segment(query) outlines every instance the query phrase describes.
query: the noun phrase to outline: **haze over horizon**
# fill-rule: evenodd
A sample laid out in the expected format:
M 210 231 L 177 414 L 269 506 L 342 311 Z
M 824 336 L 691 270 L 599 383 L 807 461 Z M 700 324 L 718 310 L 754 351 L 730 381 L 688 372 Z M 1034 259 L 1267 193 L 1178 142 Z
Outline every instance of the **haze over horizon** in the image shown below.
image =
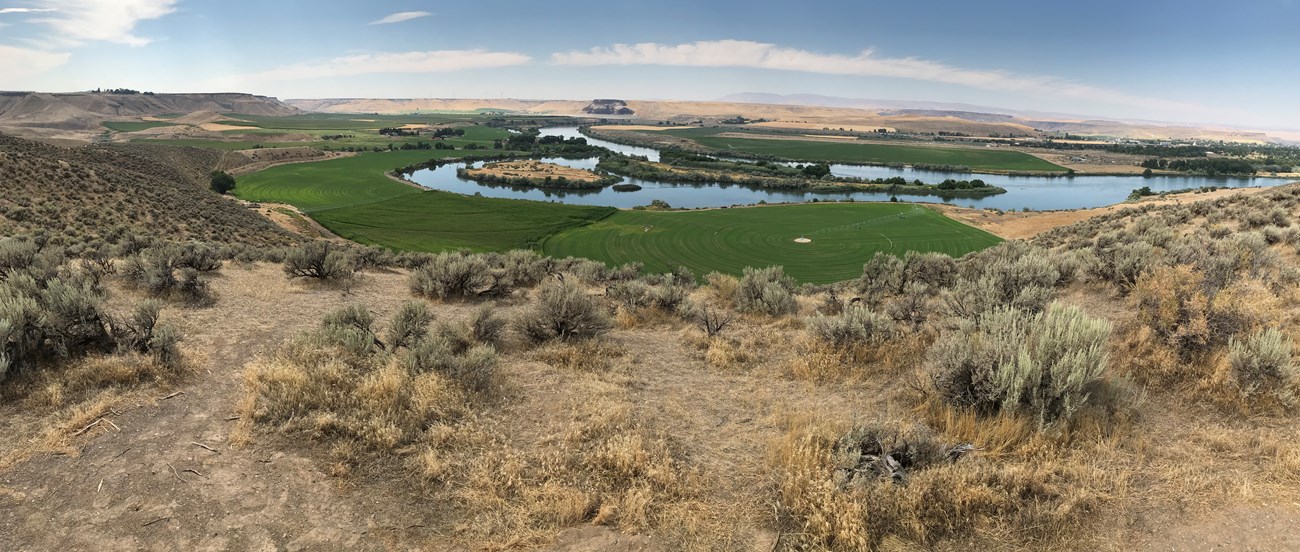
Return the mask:
M 1137 120 L 1226 125 L 1271 130 L 1300 130 L 1300 108 L 1289 91 L 1300 88 L 1300 76 L 1289 70 L 1300 53 L 1300 39 L 1291 26 L 1300 14 L 1300 2 L 1278 0 L 1239 5 L 1213 2 L 1094 3 L 1087 6 L 1001 1 L 981 3 L 941 2 L 927 6 L 824 2 L 762 6 L 736 2 L 567 2 L 540 4 L 490 0 L 471 4 L 404 0 L 381 3 L 256 3 L 243 0 L 216 3 L 193 0 L 14 0 L 0 4 L 0 89 L 54 91 L 123 87 L 160 92 L 246 92 L 286 98 L 395 97 L 586 99 L 597 97 L 706 101 L 745 92 L 958 103 Z

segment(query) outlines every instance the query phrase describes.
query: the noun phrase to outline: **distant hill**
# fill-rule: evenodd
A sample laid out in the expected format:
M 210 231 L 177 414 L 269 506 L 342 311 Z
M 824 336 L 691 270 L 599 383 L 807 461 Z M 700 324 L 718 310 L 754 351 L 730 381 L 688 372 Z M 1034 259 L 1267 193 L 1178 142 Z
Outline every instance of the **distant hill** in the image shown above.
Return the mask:
M 0 236 L 28 234 L 41 230 L 58 244 L 70 245 L 112 241 L 128 228 L 137 234 L 179 241 L 189 240 L 262 246 L 287 245 L 298 238 L 233 199 L 218 196 L 209 190 L 208 174 L 231 154 L 207 149 L 153 145 L 103 145 L 66 148 L 0 134 L 0 179 L 6 192 L 0 195 Z
M 273 116 L 298 114 L 299 110 L 270 97 L 239 93 L 187 94 L 129 94 L 83 93 L 0 92 L 0 126 L 44 128 L 67 130 L 96 130 L 104 120 L 165 115 L 188 114 L 201 111 L 250 115 Z

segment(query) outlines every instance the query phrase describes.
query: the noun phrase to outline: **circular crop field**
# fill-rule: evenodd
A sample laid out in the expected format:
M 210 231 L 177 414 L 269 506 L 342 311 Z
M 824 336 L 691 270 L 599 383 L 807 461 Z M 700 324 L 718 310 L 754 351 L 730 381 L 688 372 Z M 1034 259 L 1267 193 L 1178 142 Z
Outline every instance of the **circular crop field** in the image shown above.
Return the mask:
M 930 209 L 911 204 L 887 203 L 825 203 L 674 212 L 620 211 L 603 220 L 550 237 L 540 246 L 545 254 L 558 257 L 586 257 L 615 265 L 640 261 L 649 272 L 665 272 L 681 264 L 701 275 L 714 271 L 738 275 L 746 267 L 785 266 L 786 272 L 801 282 L 826 283 L 859 277 L 863 264 L 879 251 L 900 255 L 910 250 L 943 252 L 955 257 L 999 243 L 999 238 L 946 217 Z M 805 243 L 795 241 L 801 237 L 812 241 Z

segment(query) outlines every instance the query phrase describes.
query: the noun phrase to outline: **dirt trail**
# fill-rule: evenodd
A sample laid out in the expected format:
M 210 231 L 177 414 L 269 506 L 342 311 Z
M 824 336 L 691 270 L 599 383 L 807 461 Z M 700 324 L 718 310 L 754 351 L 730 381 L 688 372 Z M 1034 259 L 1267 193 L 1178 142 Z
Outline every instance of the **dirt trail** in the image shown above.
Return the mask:
M 186 351 L 207 351 L 195 374 L 180 387 L 182 395 L 125 410 L 112 420 L 122 431 L 95 429 L 82 438 L 79 455 L 50 455 L 35 458 L 0 476 L 0 550 L 98 549 L 213 550 L 290 549 L 383 549 L 387 540 L 406 533 L 405 527 L 419 524 L 419 509 L 399 510 L 382 494 L 401 490 L 377 489 L 358 491 L 321 472 L 319 462 L 289 448 L 277 448 L 261 442 L 244 449 L 232 449 L 228 442 L 241 392 L 243 366 L 259 354 L 268 352 L 292 334 L 316 323 L 326 311 L 356 300 L 386 314 L 402 299 L 384 291 L 405 281 L 403 275 L 368 275 L 369 283 L 346 295 L 340 291 L 315 291 L 291 284 L 270 265 L 251 271 L 228 266 L 213 285 L 221 297 L 214 308 L 165 313 L 183 326 Z M 193 443 L 200 443 L 218 451 L 213 453 Z

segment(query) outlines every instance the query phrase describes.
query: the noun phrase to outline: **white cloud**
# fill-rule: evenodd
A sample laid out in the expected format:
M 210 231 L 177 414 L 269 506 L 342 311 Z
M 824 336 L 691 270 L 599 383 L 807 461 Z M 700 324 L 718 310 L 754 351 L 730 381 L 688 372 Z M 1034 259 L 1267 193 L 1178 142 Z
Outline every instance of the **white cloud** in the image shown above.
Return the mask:
M 43 13 L 57 11 L 57 10 L 50 8 L 0 8 L 0 14 L 29 13 Z
M 49 52 L 6 45 L 0 45 L 0 73 L 11 79 L 19 79 L 36 75 L 47 72 L 64 64 L 68 61 L 70 54 L 66 53 Z
M 745 67 L 836 75 L 891 77 L 960 85 L 987 90 L 1024 93 L 1042 96 L 1063 96 L 1075 99 L 1158 109 L 1205 109 L 1197 105 L 1131 95 L 1118 91 L 1089 85 L 1057 77 L 1025 75 L 996 70 L 969 69 L 911 57 L 895 58 L 877 56 L 870 48 L 855 55 L 824 54 L 766 43 L 738 40 L 718 40 L 669 45 L 656 43 L 620 44 L 552 55 L 553 63 L 568 65 L 654 65 L 712 67 Z
M 41 7 L 32 9 L 52 14 L 31 21 L 49 25 L 54 32 L 46 38 L 49 43 L 64 46 L 75 46 L 86 42 L 101 41 L 137 46 L 148 44 L 151 40 L 133 34 L 136 24 L 141 21 L 159 18 L 175 11 L 176 0 L 39 0 L 35 3 Z
M 298 79 L 347 76 L 382 73 L 433 73 L 457 71 L 466 69 L 502 67 L 526 64 L 532 60 L 529 56 L 515 52 L 499 52 L 480 50 L 441 50 L 353 55 L 316 62 L 308 62 L 282 66 L 266 71 L 240 77 L 239 80 L 270 81 L 289 81 Z
M 391 24 L 434 15 L 430 12 L 424 11 L 411 11 L 409 12 L 397 12 L 375 21 L 371 22 L 370 25 Z

